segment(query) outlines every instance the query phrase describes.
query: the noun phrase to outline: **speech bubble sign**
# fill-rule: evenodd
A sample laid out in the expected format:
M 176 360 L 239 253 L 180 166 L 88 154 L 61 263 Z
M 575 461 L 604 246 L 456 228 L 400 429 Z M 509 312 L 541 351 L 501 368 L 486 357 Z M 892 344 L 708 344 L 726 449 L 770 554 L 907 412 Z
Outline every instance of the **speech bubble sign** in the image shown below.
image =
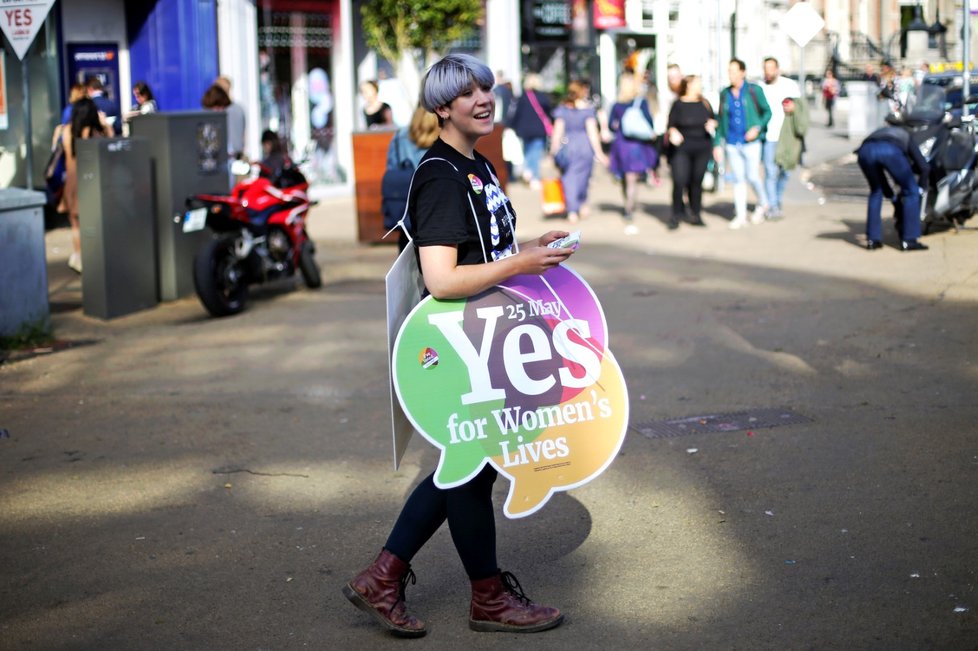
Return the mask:
M 628 422 L 627 390 L 621 370 L 608 347 L 607 323 L 599 301 L 585 281 L 565 265 L 538 276 L 516 276 L 477 296 L 443 302 L 427 296 L 405 319 L 394 346 L 392 364 L 395 390 L 402 409 L 416 430 L 442 452 L 434 478 L 437 487 L 448 488 L 466 483 L 488 463 L 511 481 L 503 513 L 510 518 L 525 517 L 540 509 L 555 491 L 569 490 L 593 480 L 609 466 L 622 445 Z

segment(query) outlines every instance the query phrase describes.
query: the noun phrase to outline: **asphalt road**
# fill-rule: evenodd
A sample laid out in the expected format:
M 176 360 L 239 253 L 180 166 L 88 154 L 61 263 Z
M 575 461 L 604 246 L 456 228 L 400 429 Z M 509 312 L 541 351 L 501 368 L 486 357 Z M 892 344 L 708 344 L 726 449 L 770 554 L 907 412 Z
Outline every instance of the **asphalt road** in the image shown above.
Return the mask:
M 517 644 L 534 649 L 978 649 L 976 569 L 978 326 L 978 234 L 972 229 L 928 235 L 929 252 L 898 252 L 889 219 L 886 249 L 869 253 L 860 247 L 864 206 L 811 192 L 795 174 L 785 221 L 730 232 L 730 191 L 707 198 L 707 228 L 667 231 L 669 185 L 643 188 L 639 235 L 623 235 L 617 189 L 603 172 L 594 180 L 595 213 L 581 224 L 585 243 L 570 262 L 602 299 L 612 346 L 628 383 L 633 426 L 615 463 L 591 485 L 555 497 L 540 513 L 523 520 L 498 519 L 499 558 L 534 599 L 564 608 L 568 621 L 557 630 L 526 637 L 468 631 L 468 586 L 446 530 L 441 530 L 413 562 L 419 583 L 408 588 L 408 605 L 430 623 L 429 636 L 417 641 L 393 640 L 343 599 L 339 587 L 377 553 L 408 491 L 437 463 L 434 448 L 413 440 L 400 471 L 392 471 L 385 361 L 383 281 L 393 250 L 355 245 L 351 200 L 321 203 L 310 221 L 326 285 L 316 293 L 284 284 L 258 292 L 248 312 L 214 321 L 192 297 L 106 323 L 81 315 L 78 279 L 66 270 L 67 234 L 62 228 L 48 234 L 54 324 L 60 347 L 0 365 L 0 511 L 0 649 L 213 649 L 374 648 L 488 649 Z M 694 417 L 709 423 L 731 414 L 770 414 L 798 414 L 799 423 L 659 437 L 663 420 Z M 510 188 L 524 236 L 562 224 L 539 217 L 534 192 L 514 184 Z M 855 147 L 841 139 L 812 166 Z

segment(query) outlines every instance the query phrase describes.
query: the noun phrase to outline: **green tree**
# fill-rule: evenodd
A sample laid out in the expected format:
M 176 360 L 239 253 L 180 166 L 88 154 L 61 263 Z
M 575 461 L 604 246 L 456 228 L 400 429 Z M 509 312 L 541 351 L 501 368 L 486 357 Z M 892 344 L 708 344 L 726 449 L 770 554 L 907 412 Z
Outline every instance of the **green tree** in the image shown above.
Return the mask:
M 452 44 L 472 33 L 483 19 L 483 0 L 439 0 L 435 1 L 399 0 L 369 0 L 361 6 L 362 23 L 366 44 L 396 66 L 398 76 L 412 97 L 417 95 L 420 85 L 420 70 L 437 56 L 445 53 Z

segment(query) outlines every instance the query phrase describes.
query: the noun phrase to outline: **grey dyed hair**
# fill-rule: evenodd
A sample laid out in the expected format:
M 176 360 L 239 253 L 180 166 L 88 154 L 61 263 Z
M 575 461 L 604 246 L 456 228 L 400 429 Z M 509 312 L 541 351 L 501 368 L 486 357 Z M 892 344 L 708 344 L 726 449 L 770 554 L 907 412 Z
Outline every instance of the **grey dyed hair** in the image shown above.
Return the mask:
M 436 108 L 448 105 L 470 87 L 473 81 L 482 88 L 491 89 L 495 83 L 495 77 L 490 68 L 473 56 L 465 54 L 450 54 L 431 66 L 427 72 L 422 83 L 421 102 L 426 111 L 434 112 Z

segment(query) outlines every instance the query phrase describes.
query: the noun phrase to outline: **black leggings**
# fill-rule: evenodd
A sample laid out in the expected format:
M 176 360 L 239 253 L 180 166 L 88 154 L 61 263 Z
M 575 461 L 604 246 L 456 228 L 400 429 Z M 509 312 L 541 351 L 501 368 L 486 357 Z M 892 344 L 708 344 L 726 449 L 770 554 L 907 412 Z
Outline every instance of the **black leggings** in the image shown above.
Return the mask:
M 670 161 L 673 184 L 672 197 L 672 213 L 674 217 L 680 217 L 685 214 L 684 203 L 684 192 L 688 193 L 690 212 L 694 215 L 700 215 L 702 206 L 702 181 L 712 153 L 710 148 L 696 148 L 692 149 L 680 146 L 672 154 Z
M 441 489 L 434 485 L 433 473 L 420 483 L 407 500 L 384 548 L 408 564 L 447 518 L 452 538 L 469 579 L 473 581 L 489 578 L 498 572 L 494 511 L 492 500 L 492 487 L 498 473 L 489 464 L 480 473 L 464 485 L 450 489 Z

